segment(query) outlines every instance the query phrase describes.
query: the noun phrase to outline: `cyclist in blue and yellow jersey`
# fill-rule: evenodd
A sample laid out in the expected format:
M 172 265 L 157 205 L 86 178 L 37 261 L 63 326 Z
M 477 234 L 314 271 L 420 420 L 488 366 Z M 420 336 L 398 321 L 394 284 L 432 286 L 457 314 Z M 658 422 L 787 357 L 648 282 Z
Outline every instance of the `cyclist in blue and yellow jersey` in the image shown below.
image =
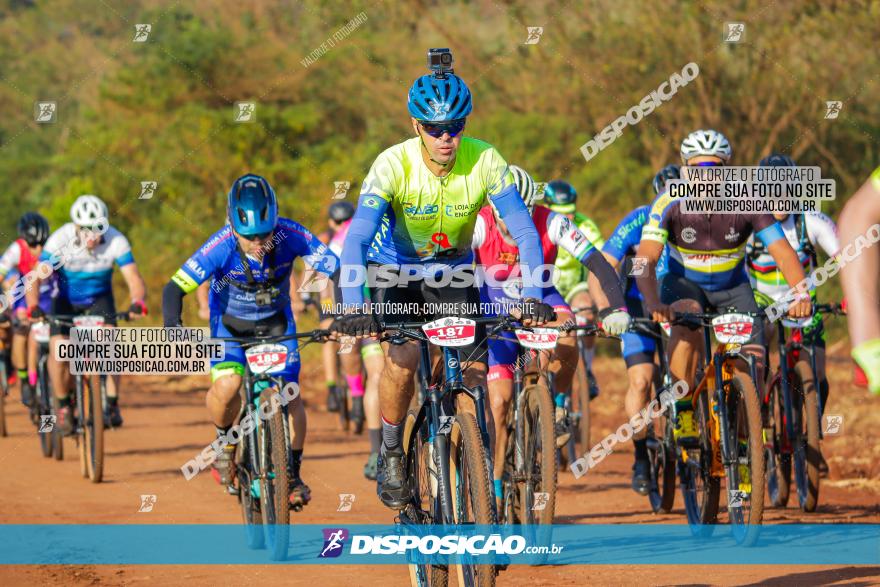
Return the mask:
M 57 274 L 58 292 L 52 302 L 51 315 L 68 315 L 86 312 L 103 316 L 106 324 L 116 326 L 116 311 L 112 283 L 114 265 L 118 266 L 127 286 L 131 301 L 129 316 L 134 318 L 147 315 L 146 286 L 135 261 L 129 241 L 121 232 L 109 224 L 107 205 L 95 195 L 81 195 L 73 204 L 70 211 L 72 222 L 62 226 L 50 235 L 43 248 L 36 271 L 39 277 L 39 286 L 26 291 L 29 318 L 40 319 L 46 312 L 40 303 L 42 286 Z M 73 434 L 72 403 L 69 393 L 70 363 L 58 360 L 54 352 L 49 354 L 47 366 L 54 394 L 58 400 L 57 423 L 64 434 Z M 112 375 L 107 378 L 107 405 L 104 412 L 104 420 L 114 427 L 120 427 L 123 422 L 118 403 L 120 375 Z M 70 326 L 53 322 L 50 328 L 50 348 L 55 348 L 60 340 L 69 336 Z
M 227 215 L 229 222 L 207 240 L 205 244 L 182 265 L 163 290 L 163 317 L 166 328 L 180 326 L 183 296 L 197 289 L 200 284 L 210 279 L 213 284 L 209 292 L 210 328 L 212 337 L 278 336 L 297 332 L 290 301 L 290 278 L 295 259 L 301 258 L 317 272 L 330 276 L 338 267 L 338 258 L 310 232 L 297 222 L 279 216 L 276 195 L 266 178 L 249 173 L 237 179 L 228 193 Z M 218 436 L 224 438 L 242 409 L 239 391 L 245 370 L 245 355 L 239 343 L 226 342 L 223 358 L 211 361 L 211 386 L 205 399 Z M 292 505 L 306 505 L 310 499 L 310 490 L 302 480 L 300 471 L 306 432 L 306 415 L 299 393 L 289 407 L 293 422 L 290 482 L 290 501 Z M 234 464 L 235 444 L 227 444 L 216 458 L 213 474 L 219 483 L 227 487 L 235 477 Z M 288 350 L 287 366 L 278 374 L 287 383 L 298 383 L 300 361 L 296 340 L 283 341 Z
M 653 201 L 648 221 L 643 229 L 637 255 L 646 258 L 646 268 L 636 281 L 651 315 L 656 321 L 669 321 L 675 312 L 725 311 L 731 307 L 740 312 L 755 313 L 759 311 L 745 269 L 745 247 L 750 236 L 755 233 L 776 261 L 787 282 L 793 287 L 798 286 L 797 299 L 788 310 L 793 317 L 805 317 L 811 314 L 810 296 L 801 284 L 804 272 L 797 255 L 786 239 L 780 226 L 770 214 L 743 213 L 731 214 L 684 214 L 681 198 L 672 198 L 666 190 Z M 681 160 L 687 166 L 718 166 L 727 164 L 732 156 L 730 144 L 724 135 L 714 130 L 698 130 L 687 136 L 681 144 Z M 673 378 L 693 387 L 697 365 L 703 344 L 702 331 L 673 325 L 670 343 L 670 371 Z M 691 391 L 680 401 L 675 433 L 678 442 L 691 445 L 698 437 L 692 411 Z M 757 327 L 757 336 L 743 346 L 743 352 L 755 356 L 758 367 L 758 386 L 763 382 L 763 329 Z M 666 245 L 668 252 L 667 272 L 658 286 L 656 267 Z M 738 365 L 745 374 L 750 373 L 744 362 Z
M 621 220 L 603 247 L 602 252 L 611 265 L 618 268 L 623 281 L 626 306 L 631 316 L 642 318 L 647 316 L 642 295 L 637 286 L 635 278 L 644 268 L 644 264 L 636 255 L 643 229 L 649 219 L 650 205 L 644 205 L 634 209 Z M 628 388 L 625 397 L 624 406 L 628 417 L 633 417 L 647 405 L 655 372 L 654 362 L 656 347 L 655 339 L 645 334 L 626 332 L 621 337 L 621 350 L 627 369 Z M 633 434 L 635 461 L 633 466 L 632 483 L 633 490 L 643 495 L 647 495 L 650 483 L 650 470 L 647 446 L 647 429 L 643 429 Z M 664 190 L 667 179 L 678 178 L 678 166 L 670 165 L 659 171 L 653 182 L 654 191 L 657 195 Z M 666 271 L 666 255 L 665 249 L 658 262 L 656 270 L 658 277 L 662 278 Z M 596 278 L 591 274 L 591 282 Z
M 589 292 L 588 270 L 579 260 L 561 248 L 554 264 L 554 285 L 570 307 L 576 309 L 584 309 L 577 313 L 577 319 L 582 323 L 594 322 L 595 318 L 592 310 L 594 302 Z M 577 192 L 571 184 L 563 180 L 553 180 L 545 185 L 543 195 L 544 203 L 551 211 L 566 216 L 600 251 L 605 242 L 597 224 L 590 217 L 576 210 Z M 584 351 L 590 400 L 599 395 L 598 383 L 592 371 L 592 362 L 595 352 L 596 336 L 585 336 L 584 341 Z
M 880 394 L 880 304 L 878 300 L 878 276 L 880 272 L 880 176 L 880 167 L 878 167 L 847 204 L 840 218 L 842 260 L 846 263 L 842 269 L 842 281 L 847 301 L 848 325 L 852 346 L 852 357 L 866 376 L 868 389 L 874 394 Z
M 471 242 L 479 210 L 491 199 L 520 249 L 524 274 L 540 273 L 543 258 L 536 228 L 514 184 L 508 165 L 495 148 L 480 140 L 461 136 L 472 107 L 471 93 L 463 80 L 451 71 L 451 55 L 445 49 L 430 73 L 417 79 L 409 91 L 408 108 L 415 137 L 387 149 L 376 159 L 363 183 L 358 206 L 345 241 L 342 256 L 342 290 L 346 307 L 363 304 L 362 283 L 348 284 L 348 269 L 382 265 L 384 281 L 370 283 L 370 292 L 381 311 L 393 304 L 422 304 L 421 311 L 382 315 L 355 311 L 336 319 L 333 329 L 343 334 L 361 336 L 377 334 L 380 318 L 387 322 L 429 320 L 437 316 L 428 305 L 441 303 L 459 310 L 456 315 L 475 318 L 480 296 L 473 275 Z M 414 377 L 419 357 L 419 345 L 411 342 L 399 345 L 384 344 L 385 366 L 380 384 L 380 407 L 383 424 L 383 438 L 379 462 L 379 497 L 388 508 L 401 509 L 409 499 L 409 483 L 406 478 L 402 437 L 402 422 L 414 391 Z M 466 386 L 485 385 L 485 328 L 478 328 L 474 344 L 460 348 Z M 542 289 L 534 280 L 524 287 L 524 322 L 541 324 L 553 318 L 552 308 L 540 301 Z M 464 401 L 459 409 L 473 409 Z M 446 281 L 455 268 L 455 280 Z

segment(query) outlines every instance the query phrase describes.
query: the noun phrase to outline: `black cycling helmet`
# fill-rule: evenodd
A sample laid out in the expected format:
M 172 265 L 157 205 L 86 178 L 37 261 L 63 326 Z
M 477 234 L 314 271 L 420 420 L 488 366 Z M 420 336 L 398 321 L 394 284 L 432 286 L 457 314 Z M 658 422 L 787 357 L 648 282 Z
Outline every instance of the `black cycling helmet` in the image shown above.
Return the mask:
M 577 193 L 574 187 L 569 183 L 563 180 L 553 180 L 547 184 L 544 188 L 543 196 L 550 208 L 557 212 L 563 213 L 574 212 L 576 208 Z
M 653 188 L 656 194 L 660 194 L 666 186 L 666 184 L 669 180 L 680 179 L 680 166 L 673 164 L 669 164 L 661 169 L 656 175 L 653 181 Z
M 760 160 L 759 166 L 790 166 L 792 167 L 797 166 L 793 159 L 787 155 L 779 153 L 774 153 Z
M 344 201 L 341 201 L 332 203 L 328 210 L 328 217 L 338 223 L 345 222 L 353 217 L 355 210 L 354 206 L 350 202 Z
M 48 221 L 41 215 L 35 212 L 26 212 L 19 220 L 17 226 L 17 231 L 19 235 L 29 246 L 34 247 L 40 245 L 44 245 L 49 236 L 50 230 Z

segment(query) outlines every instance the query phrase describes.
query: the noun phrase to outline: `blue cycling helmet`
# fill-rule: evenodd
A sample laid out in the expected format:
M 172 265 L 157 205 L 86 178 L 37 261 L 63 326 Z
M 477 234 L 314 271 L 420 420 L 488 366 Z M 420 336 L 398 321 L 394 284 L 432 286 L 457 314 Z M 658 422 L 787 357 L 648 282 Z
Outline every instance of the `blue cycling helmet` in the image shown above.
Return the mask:
M 411 116 L 419 121 L 438 122 L 446 122 L 464 118 L 472 112 L 472 100 L 470 91 L 464 81 L 453 73 L 447 73 L 442 78 L 433 74 L 420 77 L 413 84 L 408 95 L 408 110 Z
M 241 235 L 248 236 L 269 233 L 276 227 L 278 219 L 278 206 L 276 196 L 274 191 L 265 178 L 252 174 L 247 174 L 235 180 L 228 195 L 227 216 L 234 230 Z
M 544 199 L 552 210 L 556 212 L 566 214 L 576 212 L 576 207 L 577 193 L 574 187 L 569 183 L 563 180 L 553 180 L 546 185 L 544 189 Z
M 654 191 L 658 195 L 665 189 L 667 182 L 671 180 L 680 179 L 680 166 L 673 164 L 669 164 L 662 168 L 656 175 L 652 183 Z

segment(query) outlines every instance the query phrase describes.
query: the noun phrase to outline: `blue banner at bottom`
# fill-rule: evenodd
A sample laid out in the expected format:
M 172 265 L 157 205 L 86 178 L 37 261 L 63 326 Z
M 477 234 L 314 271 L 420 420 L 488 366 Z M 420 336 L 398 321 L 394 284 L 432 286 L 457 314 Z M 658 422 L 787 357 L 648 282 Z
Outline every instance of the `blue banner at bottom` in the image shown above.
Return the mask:
M 705 526 L 695 530 L 686 525 L 651 524 L 613 525 L 495 526 L 462 525 L 456 526 L 327 525 L 292 525 L 287 527 L 228 525 L 0 525 L 0 564 L 454 564 L 588 565 L 593 564 L 723 564 L 880 565 L 880 525 L 842 524 L 800 525 L 773 525 L 751 528 L 748 534 L 735 536 L 730 525 Z M 737 543 L 754 541 L 751 547 Z

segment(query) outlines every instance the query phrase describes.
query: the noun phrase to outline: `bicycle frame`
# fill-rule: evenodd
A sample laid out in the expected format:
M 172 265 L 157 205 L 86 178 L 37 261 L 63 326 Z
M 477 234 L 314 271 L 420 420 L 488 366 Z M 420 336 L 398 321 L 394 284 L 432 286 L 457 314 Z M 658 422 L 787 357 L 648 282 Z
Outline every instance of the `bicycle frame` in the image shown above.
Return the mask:
M 453 524 L 455 519 L 452 507 L 452 488 L 449 465 L 449 445 L 448 430 L 441 418 L 449 413 L 455 413 L 454 400 L 456 394 L 464 393 L 475 402 L 479 429 L 483 443 L 486 449 L 488 471 L 492 471 L 492 457 L 489 451 L 489 435 L 485 415 L 485 394 L 480 385 L 472 389 L 464 385 L 463 380 L 458 349 L 444 346 L 442 356 L 444 367 L 444 382 L 431 385 L 429 379 L 432 372 L 430 347 L 426 337 L 409 335 L 408 337 L 416 339 L 420 349 L 420 363 L 419 374 L 420 384 L 425 391 L 425 399 L 420 408 L 414 424 L 414 434 L 423 430 L 423 425 L 427 424 L 427 439 L 433 446 L 435 463 L 439 461 L 438 474 L 438 483 L 440 504 L 441 520 L 434 521 L 444 524 Z M 401 511 L 401 519 L 406 517 L 405 511 Z

